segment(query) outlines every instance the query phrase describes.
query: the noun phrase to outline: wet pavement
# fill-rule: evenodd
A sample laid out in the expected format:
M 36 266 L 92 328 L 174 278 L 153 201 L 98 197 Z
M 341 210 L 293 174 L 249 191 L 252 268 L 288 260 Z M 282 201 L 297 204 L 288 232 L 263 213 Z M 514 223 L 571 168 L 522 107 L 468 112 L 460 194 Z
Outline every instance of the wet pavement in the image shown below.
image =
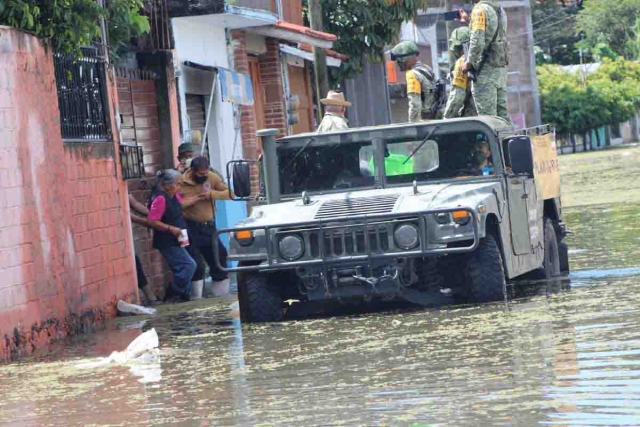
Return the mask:
M 0 366 L 0 425 L 170 425 L 401 426 L 423 426 L 640 425 L 640 206 L 614 204 L 576 207 L 565 210 L 566 221 L 576 234 L 569 239 L 572 272 L 570 285 L 549 284 L 518 289 L 507 303 L 472 306 L 451 306 L 433 310 L 391 310 L 338 317 L 292 320 L 278 324 L 242 326 L 231 310 L 234 297 L 161 307 L 157 316 L 122 318 L 109 325 L 107 330 L 83 336 L 19 363 Z M 158 330 L 161 353 L 158 363 L 88 369 L 77 366 L 126 347 L 142 330 Z

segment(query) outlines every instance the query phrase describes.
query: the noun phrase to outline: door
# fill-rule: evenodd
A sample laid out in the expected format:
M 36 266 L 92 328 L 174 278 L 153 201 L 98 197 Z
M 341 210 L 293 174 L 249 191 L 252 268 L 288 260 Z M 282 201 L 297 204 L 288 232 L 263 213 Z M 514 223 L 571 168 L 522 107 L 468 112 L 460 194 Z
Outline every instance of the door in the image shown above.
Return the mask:
M 256 122 L 256 130 L 265 129 L 264 98 L 264 90 L 261 81 L 260 74 L 260 70 L 258 58 L 249 55 L 248 61 L 249 65 L 249 73 L 254 94 L 254 111 Z
M 292 134 L 296 134 L 314 131 L 313 124 L 312 96 L 311 91 L 309 63 L 305 60 L 305 66 L 303 67 L 288 65 L 289 89 L 290 96 L 296 94 L 299 98 L 299 104 L 298 111 L 299 121 L 296 125 L 292 126 Z
M 528 199 L 530 196 L 527 190 L 527 185 L 526 181 L 531 180 L 523 177 L 508 177 L 507 182 L 510 214 L 509 219 L 511 227 L 511 237 L 513 250 L 516 255 L 525 255 L 531 253 L 531 242 L 528 209 Z M 531 195 L 535 200 L 535 193 Z

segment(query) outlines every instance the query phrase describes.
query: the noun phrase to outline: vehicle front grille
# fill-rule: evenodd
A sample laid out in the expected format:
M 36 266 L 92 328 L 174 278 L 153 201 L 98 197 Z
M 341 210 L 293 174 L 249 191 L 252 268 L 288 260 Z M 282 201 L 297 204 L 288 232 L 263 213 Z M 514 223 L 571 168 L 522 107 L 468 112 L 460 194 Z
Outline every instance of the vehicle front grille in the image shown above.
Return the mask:
M 325 258 L 340 257 L 356 255 L 367 255 L 364 226 L 360 227 L 353 227 L 330 230 L 325 230 L 322 239 L 322 246 L 320 240 L 320 233 L 309 233 L 310 244 L 309 249 L 312 257 L 316 258 L 321 256 Z M 386 252 L 393 248 L 392 235 L 392 231 L 387 223 L 386 224 L 370 225 L 368 230 L 370 253 L 381 253 Z
M 382 214 L 391 213 L 400 195 L 386 195 L 383 196 L 352 198 L 344 200 L 335 200 L 324 202 L 314 217 L 319 220 L 341 218 L 353 216 Z

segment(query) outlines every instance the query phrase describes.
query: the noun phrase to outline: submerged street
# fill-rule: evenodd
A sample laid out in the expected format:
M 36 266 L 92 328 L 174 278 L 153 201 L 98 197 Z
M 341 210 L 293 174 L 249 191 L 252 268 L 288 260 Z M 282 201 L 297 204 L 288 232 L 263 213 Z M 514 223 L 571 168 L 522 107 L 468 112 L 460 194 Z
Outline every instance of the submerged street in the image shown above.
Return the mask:
M 0 366 L 0 425 L 172 425 L 386 425 L 417 426 L 438 425 L 639 425 L 640 415 L 640 241 L 639 201 L 640 148 L 630 146 L 607 151 L 561 157 L 566 222 L 575 235 L 568 237 L 572 273 L 568 282 L 516 288 L 508 303 L 443 307 L 437 310 L 397 309 L 335 317 L 289 320 L 282 323 L 240 326 L 233 297 L 162 306 L 156 316 L 119 318 L 102 330 L 56 344 L 50 351 L 16 363 Z M 78 366 L 124 348 L 143 331 L 156 328 L 160 343 L 159 363 L 85 368 Z

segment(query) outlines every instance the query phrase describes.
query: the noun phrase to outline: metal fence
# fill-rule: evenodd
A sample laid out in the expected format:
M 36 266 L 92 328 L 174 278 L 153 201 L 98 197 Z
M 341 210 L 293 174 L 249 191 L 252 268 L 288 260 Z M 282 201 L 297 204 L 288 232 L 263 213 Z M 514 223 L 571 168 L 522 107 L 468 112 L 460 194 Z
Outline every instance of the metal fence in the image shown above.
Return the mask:
M 111 140 L 111 133 L 108 118 L 105 63 L 97 48 L 89 47 L 82 49 L 82 54 L 80 58 L 58 54 L 54 55 L 55 74 L 58 94 L 62 138 L 67 142 L 80 142 L 103 141 Z
M 143 178 L 145 175 L 144 159 L 143 158 L 144 155 L 142 146 L 120 145 L 119 150 L 123 176 L 123 179 L 127 180 L 130 179 Z

